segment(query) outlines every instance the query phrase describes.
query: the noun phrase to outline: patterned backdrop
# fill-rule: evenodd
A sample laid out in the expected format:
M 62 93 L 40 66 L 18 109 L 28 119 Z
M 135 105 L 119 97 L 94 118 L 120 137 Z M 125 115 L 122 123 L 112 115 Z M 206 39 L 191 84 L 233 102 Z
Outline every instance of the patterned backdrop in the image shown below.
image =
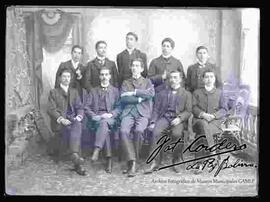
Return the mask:
M 22 8 L 17 8 L 11 7 L 7 9 L 6 34 L 6 97 L 6 109 L 8 113 L 11 110 L 15 110 L 19 108 L 30 104 L 34 104 L 34 92 L 32 64 L 27 53 L 26 48 L 25 26 L 23 17 Z

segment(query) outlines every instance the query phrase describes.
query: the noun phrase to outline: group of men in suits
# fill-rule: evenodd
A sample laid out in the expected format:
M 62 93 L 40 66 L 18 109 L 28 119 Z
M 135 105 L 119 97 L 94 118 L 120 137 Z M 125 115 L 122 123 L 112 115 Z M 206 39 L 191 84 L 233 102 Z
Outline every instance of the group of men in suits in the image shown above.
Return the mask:
M 117 65 L 106 57 L 107 42 L 98 40 L 95 47 L 98 56 L 84 67 L 79 61 L 83 53 L 83 48 L 77 45 L 73 46 L 71 53 L 72 59 L 59 65 L 56 75 L 55 89 L 51 90 L 48 100 L 48 113 L 51 118 L 52 129 L 60 139 L 64 137 L 68 140 L 71 152 L 71 157 L 76 172 L 81 175 L 85 175 L 86 171 L 83 167 L 84 160 L 80 155 L 82 124 L 93 124 L 95 131 L 95 147 L 91 159 L 93 161 L 98 161 L 100 150 L 105 149 L 106 163 L 105 172 L 112 173 L 112 158 L 111 137 L 118 128 L 120 129 L 120 140 L 124 156 L 128 167 L 122 172 L 133 178 L 136 174 L 136 166 L 141 148 L 145 130 L 149 129 L 152 133 L 150 144 L 150 151 L 152 151 L 163 131 L 170 127 L 172 140 L 173 142 L 183 135 L 184 126 L 192 113 L 195 118 L 193 127 L 195 132 L 200 135 L 206 135 L 208 144 L 213 144 L 213 134 L 218 131 L 220 122 L 225 115 L 227 109 L 220 90 L 216 84 L 219 78 L 216 73 L 216 67 L 208 61 L 208 49 L 203 46 L 198 47 L 196 51 L 198 62 L 188 68 L 186 78 L 181 62 L 171 55 L 175 45 L 174 41 L 170 38 L 165 38 L 162 42 L 162 55 L 152 60 L 148 70 L 146 54 L 135 48 L 138 37 L 135 33 L 129 32 L 126 36 L 126 49 L 117 55 Z M 157 170 L 162 160 L 162 154 L 159 154 L 144 173 L 151 173 Z M 182 146 L 178 146 L 173 152 L 172 162 L 177 164 L 180 160 Z M 179 173 L 179 167 L 173 166 L 174 171 Z

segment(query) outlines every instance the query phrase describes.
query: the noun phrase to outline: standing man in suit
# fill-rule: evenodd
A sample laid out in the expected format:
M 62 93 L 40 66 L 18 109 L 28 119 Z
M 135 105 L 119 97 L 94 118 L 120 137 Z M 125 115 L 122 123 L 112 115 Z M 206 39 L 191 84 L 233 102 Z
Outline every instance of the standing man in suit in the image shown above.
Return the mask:
M 167 84 L 168 84 L 167 79 L 168 76 L 171 71 L 176 71 L 182 72 L 183 77 L 182 82 L 182 86 L 185 87 L 185 75 L 182 64 L 179 60 L 172 56 L 172 52 L 175 46 L 175 42 L 170 38 L 167 38 L 163 39 L 161 44 L 162 46 L 162 55 L 159 57 L 152 60 L 149 67 L 148 76 L 151 80 L 155 87 L 156 93 L 157 93 L 163 89 L 164 89 Z
M 91 124 L 94 124 L 96 129 L 95 134 L 95 148 L 91 160 L 93 161 L 97 161 L 99 156 L 100 150 L 105 146 L 106 154 L 106 162 L 107 164 L 105 170 L 108 174 L 112 172 L 112 162 L 111 158 L 112 154 L 111 143 L 111 139 L 110 135 L 112 135 L 113 130 L 116 123 L 116 119 L 121 111 L 117 105 L 119 97 L 119 92 L 118 88 L 113 87 L 110 83 L 111 75 L 111 68 L 105 67 L 101 67 L 99 75 L 100 81 L 100 85 L 92 89 L 91 89 L 86 106 L 85 111 L 86 116 L 90 119 Z
M 222 132 L 220 127 L 222 122 L 227 114 L 228 108 L 221 89 L 216 88 L 215 84 L 216 78 L 216 74 L 212 68 L 208 68 L 203 72 L 202 77 L 203 75 L 204 88 L 199 88 L 193 92 L 193 103 L 192 112 L 194 116 L 193 121 L 193 131 L 196 133 L 197 137 L 201 136 L 205 136 L 209 147 L 213 146 L 215 144 L 214 141 L 213 134 Z M 203 156 L 201 151 L 196 153 L 196 158 Z M 201 172 L 202 164 L 199 163 L 200 167 L 196 172 L 197 173 Z
M 213 64 L 209 62 L 209 58 L 208 49 L 204 46 L 199 46 L 196 50 L 197 63 L 194 64 L 188 67 L 187 73 L 186 88 L 188 90 L 192 93 L 195 90 L 199 88 L 204 88 L 204 83 L 202 73 L 207 69 L 213 69 L 216 73 L 217 71 L 217 67 Z M 217 75 L 216 82 L 216 87 L 220 87 L 221 85 L 221 81 L 219 77 L 219 75 Z
M 115 62 L 112 61 L 107 58 L 106 59 L 107 43 L 104 41 L 98 41 L 95 46 L 97 54 L 97 57 L 93 60 L 88 63 L 86 68 L 85 77 L 83 78 L 84 88 L 86 88 L 89 93 L 91 89 L 95 87 L 100 86 L 100 81 L 99 72 L 102 67 L 106 67 L 106 68 L 110 69 L 111 75 L 111 83 L 114 87 L 118 88 L 119 86 L 118 78 L 118 74 Z
M 130 68 L 131 61 L 136 58 L 141 58 L 143 62 L 144 69 L 142 73 L 142 76 L 146 78 L 147 74 L 147 58 L 146 54 L 137 49 L 136 48 L 136 44 L 138 40 L 138 35 L 133 32 L 128 32 L 126 36 L 126 49 L 117 55 L 117 64 L 119 75 L 119 84 L 122 85 L 122 82 L 127 79 L 129 79 L 132 75 Z
M 63 69 L 67 68 L 71 70 L 71 77 L 70 86 L 77 89 L 80 95 L 82 100 L 83 100 L 83 96 L 82 81 L 83 76 L 85 72 L 85 68 L 80 62 L 83 53 L 83 49 L 82 47 L 78 45 L 74 45 L 72 48 L 71 53 L 71 60 L 66 61 L 61 63 L 56 73 L 55 85 L 55 89 L 56 88 L 60 87 L 61 80 L 60 75 Z
M 182 76 L 183 78 L 182 72 L 176 71 L 171 71 L 169 74 L 169 87 L 161 91 L 157 94 L 153 112 L 152 117 L 150 123 L 149 129 L 153 131 L 152 140 L 150 146 L 150 152 L 152 153 L 154 151 L 157 141 L 163 136 L 162 132 L 170 127 L 171 134 L 171 141 L 176 142 L 179 138 L 183 137 L 183 131 L 184 125 L 188 119 L 191 114 L 192 108 L 192 95 L 181 86 Z M 159 166 L 162 160 L 162 155 L 163 151 L 160 152 L 152 161 L 149 168 L 144 173 L 151 173 L 159 168 Z M 181 153 L 184 145 L 180 143 L 180 145 L 177 145 L 173 152 L 172 164 L 176 163 L 180 161 Z M 174 165 L 173 170 L 178 173 L 180 169 Z
M 51 90 L 49 95 L 48 102 L 48 108 L 47 112 L 51 119 L 51 126 L 52 130 L 55 134 L 55 146 L 58 150 L 63 141 L 68 140 L 71 152 L 71 159 L 74 163 L 75 171 L 80 175 L 85 175 L 86 173 L 82 166 L 84 159 L 80 157 L 81 143 L 81 135 L 82 129 L 81 122 L 83 118 L 84 114 L 83 104 L 82 103 L 78 91 L 70 85 L 71 81 L 72 70 L 69 68 L 62 68 L 59 74 L 60 78 L 60 82 L 59 86 Z
M 121 92 L 121 100 L 128 98 L 134 98 L 132 102 L 126 104 L 123 108 L 121 119 L 121 124 L 120 131 L 121 141 L 123 148 L 123 152 L 126 156 L 128 167 L 127 174 L 128 172 L 128 177 L 133 177 L 136 173 L 136 159 L 138 159 L 144 130 L 145 130 L 148 124 L 148 120 L 151 116 L 153 103 L 152 99 L 154 96 L 154 88 L 150 80 L 142 76 L 144 62 L 141 58 L 135 58 L 131 63 L 131 67 L 132 77 L 124 81 L 122 85 Z M 133 135 L 131 135 L 131 128 L 133 128 Z

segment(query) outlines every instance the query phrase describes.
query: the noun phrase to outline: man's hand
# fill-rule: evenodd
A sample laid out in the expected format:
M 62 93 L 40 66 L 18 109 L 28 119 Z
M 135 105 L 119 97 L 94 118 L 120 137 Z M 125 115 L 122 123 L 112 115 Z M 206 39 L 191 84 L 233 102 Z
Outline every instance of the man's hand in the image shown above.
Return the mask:
M 215 120 L 215 116 L 211 114 L 207 113 L 203 113 L 202 116 L 203 118 L 209 122 L 213 120 L 214 118 Z
M 181 123 L 181 118 L 178 117 L 176 118 L 171 121 L 171 125 L 175 126 Z
M 67 119 L 63 118 L 62 120 L 61 118 L 61 123 L 66 126 L 70 125 L 71 123 L 72 122 Z
M 114 115 L 110 113 L 105 113 L 101 115 L 101 118 L 106 119 L 108 119 L 112 117 Z
M 79 68 L 77 71 L 76 69 L 77 79 L 78 79 L 82 78 L 81 70 Z
M 127 91 L 129 92 L 125 92 L 121 94 L 121 97 L 126 96 L 135 96 L 135 91 Z
M 101 116 L 99 115 L 94 115 L 96 116 L 92 116 L 92 119 L 95 121 L 100 121 L 101 120 Z
M 162 79 L 165 80 L 167 77 L 167 71 L 165 69 L 164 72 L 162 75 Z
M 154 123 L 153 123 L 149 125 L 148 128 L 151 132 L 154 128 L 155 126 L 155 124 Z
M 78 117 L 77 115 L 74 119 L 78 121 L 79 122 L 81 122 L 82 118 L 82 117 L 78 115 Z

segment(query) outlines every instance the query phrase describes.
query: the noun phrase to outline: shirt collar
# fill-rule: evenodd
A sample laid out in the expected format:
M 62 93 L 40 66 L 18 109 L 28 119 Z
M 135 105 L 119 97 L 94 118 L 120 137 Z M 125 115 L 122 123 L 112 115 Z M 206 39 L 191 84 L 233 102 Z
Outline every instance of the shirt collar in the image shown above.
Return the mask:
M 142 76 L 141 75 L 137 78 L 136 78 L 132 76 L 133 79 L 135 80 L 139 80 Z
M 126 50 L 127 50 L 129 54 L 132 54 L 135 49 L 136 48 L 130 49 L 127 48 Z
M 79 64 L 79 60 L 78 62 L 73 62 L 75 61 L 71 60 L 72 64 L 75 69 L 77 69 L 77 68 Z
M 199 67 L 205 67 L 207 63 L 207 61 L 204 63 L 203 63 L 197 59 L 197 63 L 199 64 Z
M 67 94 L 69 86 L 64 86 L 64 85 L 60 83 L 60 86 Z
M 97 56 L 97 59 L 102 61 L 105 60 L 106 57 L 103 57 Z
M 171 54 L 166 56 L 162 54 L 162 57 L 166 59 L 169 59 L 172 55 Z
M 107 86 L 102 83 L 101 82 L 101 87 L 104 88 L 108 88 L 110 84 L 107 85 Z
M 214 88 L 215 90 L 215 86 L 207 87 L 205 84 L 205 88 L 207 92 L 211 92 Z

